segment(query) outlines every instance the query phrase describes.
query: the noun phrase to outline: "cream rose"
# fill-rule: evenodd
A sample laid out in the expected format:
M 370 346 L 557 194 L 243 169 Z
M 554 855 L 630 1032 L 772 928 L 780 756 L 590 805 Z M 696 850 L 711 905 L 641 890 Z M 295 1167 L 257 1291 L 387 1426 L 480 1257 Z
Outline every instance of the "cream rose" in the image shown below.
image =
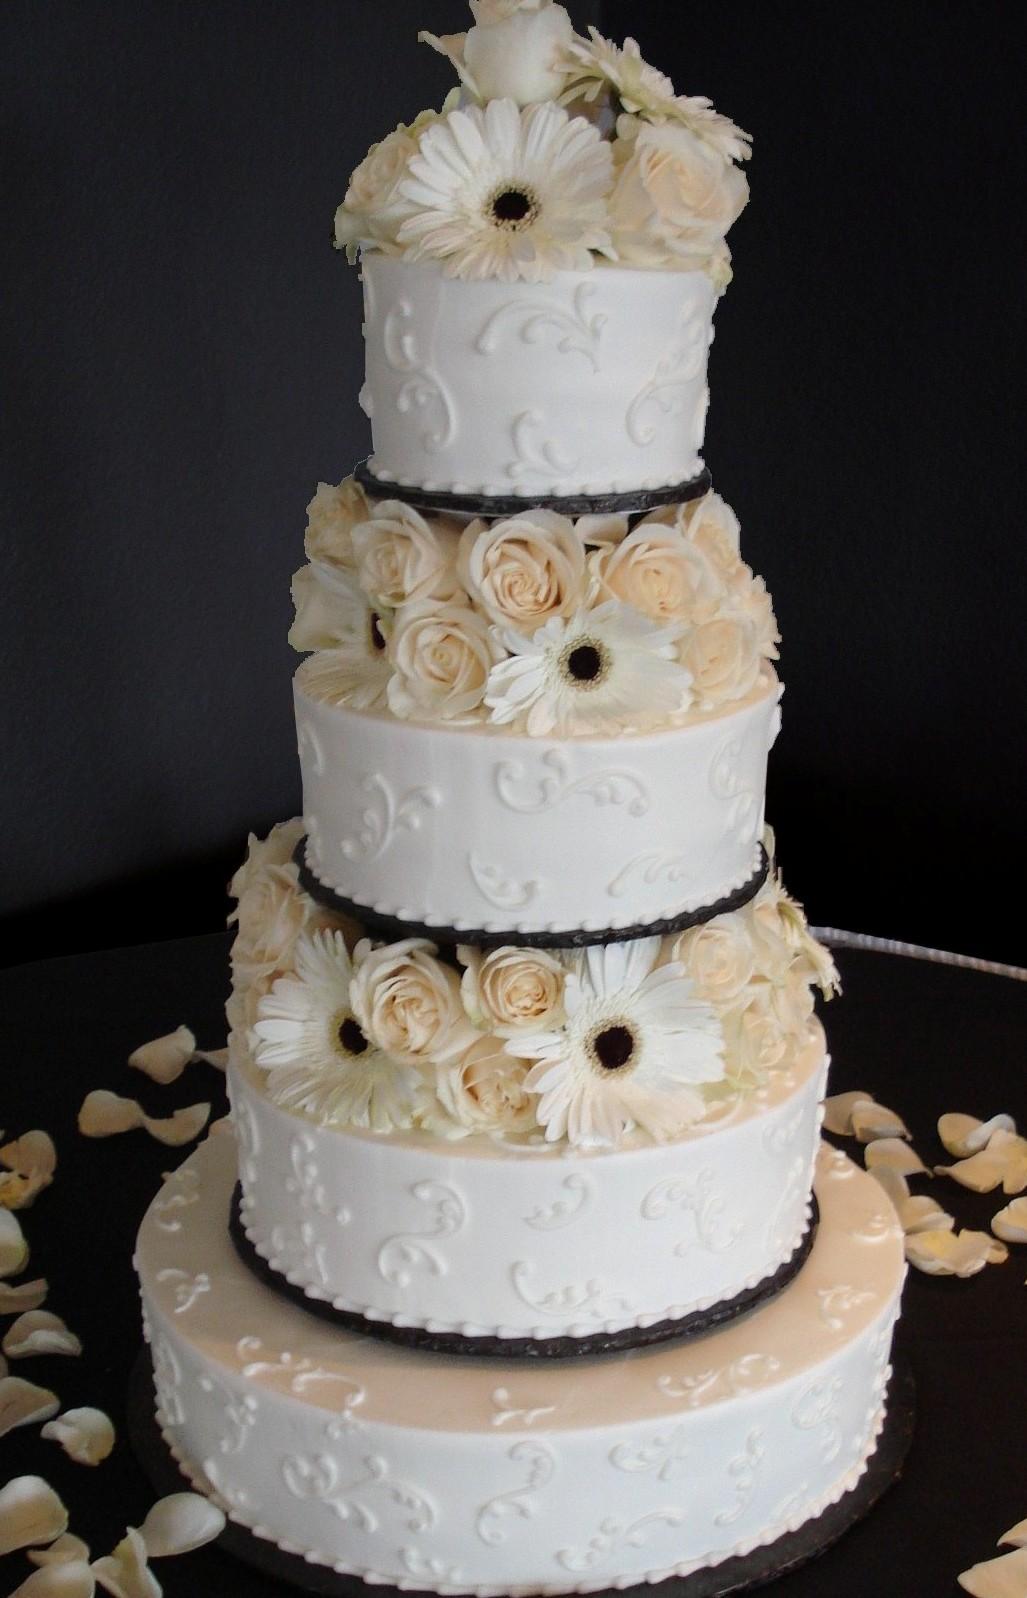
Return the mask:
M 352 576 L 344 571 L 322 566 L 308 565 L 295 572 L 292 582 L 292 597 L 295 609 L 295 619 L 288 635 L 289 644 L 299 652 L 323 650 L 361 641 L 368 636 L 372 624 L 372 613 L 366 597 Z
M 320 482 L 307 510 L 308 519 L 305 536 L 305 551 L 310 561 L 336 568 L 350 569 L 355 564 L 351 536 L 353 527 L 371 516 L 371 507 L 361 486 L 351 476 L 336 486 Z
M 484 1133 L 514 1137 L 527 1134 L 537 1127 L 536 1097 L 525 1090 L 525 1079 L 534 1062 L 521 1059 L 506 1052 L 501 1038 L 481 1037 L 461 1058 L 437 1068 L 434 1079 L 435 1097 L 422 1114 L 421 1125 L 450 1137 Z
M 304 823 L 300 817 L 274 826 L 264 840 L 251 833 L 248 839 L 246 857 L 233 876 L 228 888 L 229 895 L 238 901 L 261 873 L 271 867 L 290 864 L 299 840 L 304 836 Z M 229 925 L 238 919 L 237 909 L 229 918 Z
M 455 567 L 458 544 L 457 527 L 441 517 L 429 521 L 416 510 L 400 501 L 381 501 L 375 505 L 371 517 L 353 528 L 352 537 L 359 582 L 376 607 L 394 608 L 411 602 L 428 599 L 450 600 L 459 589 Z
M 402 718 L 454 720 L 468 718 L 481 706 L 492 666 L 502 656 L 486 620 L 464 604 L 437 605 L 429 600 L 405 606 L 396 615 L 389 655 L 396 672 L 388 684 L 388 703 L 394 714 Z
M 618 259 L 635 264 L 655 266 L 679 263 L 695 268 L 707 263 L 716 253 L 721 241 L 746 204 L 748 193 L 747 179 L 740 170 L 684 126 L 668 123 L 652 125 L 621 117 L 617 126 L 622 135 L 622 163 L 610 201 L 611 230 Z
M 680 524 L 682 531 L 692 545 L 700 551 L 731 587 L 751 573 L 740 557 L 740 527 L 735 513 L 718 494 L 711 492 L 682 506 Z
M 297 941 L 310 924 L 314 910 L 313 902 L 299 890 L 297 867 L 292 864 L 270 866 L 256 873 L 241 894 L 236 910 L 230 919 L 237 922 L 238 930 L 231 953 L 233 987 L 248 1017 L 252 1018 L 253 1007 L 260 996 L 268 991 L 275 980 L 291 971 Z
M 337 209 L 335 219 L 335 247 L 352 252 L 359 244 L 374 245 L 388 249 L 395 246 L 398 227 L 407 211 L 398 194 L 398 186 L 408 174 L 410 158 L 418 151 L 420 128 L 425 124 L 420 119 L 410 127 L 401 124 L 372 148 L 352 173 L 344 201 Z
M 565 969 L 555 957 L 541 950 L 503 947 L 483 955 L 480 950 L 460 947 L 457 956 L 465 965 L 461 986 L 464 1008 L 475 1026 L 486 1029 L 503 1038 L 510 1038 L 522 1031 L 538 1032 L 560 1025 L 564 1017 Z
M 696 704 L 702 710 L 710 710 L 742 698 L 752 690 L 759 676 L 761 658 L 756 630 L 752 623 L 740 616 L 723 615 L 693 629 L 684 639 L 680 652 L 680 661 L 691 673 Z
M 745 1083 L 761 1082 L 768 1073 L 782 1064 L 794 1040 L 790 1029 L 783 1026 L 775 1009 L 773 989 L 768 984 L 758 984 L 748 991 L 744 1003 L 733 1007 L 721 1018 L 725 1042 L 725 1059 L 728 1078 Z
M 538 508 L 488 525 L 478 521 L 468 524 L 461 537 L 458 560 L 460 577 L 472 598 L 498 625 L 511 625 L 529 637 L 550 618 L 574 614 L 583 599 L 585 586 L 585 551 L 572 521 L 554 512 Z
M 679 961 L 693 980 L 703 997 L 719 1008 L 727 1007 L 736 1000 L 752 979 L 754 970 L 754 952 L 743 914 L 729 913 L 679 935 L 672 945 L 670 959 Z
M 367 939 L 357 946 L 349 1000 L 355 1016 L 369 1039 L 395 1059 L 415 1064 L 449 1062 L 469 1047 L 477 1037 L 462 1008 L 458 973 L 437 959 L 435 946 L 426 940 L 412 939 L 375 949 Z
M 602 597 L 617 599 L 659 622 L 677 621 L 696 624 L 713 618 L 724 589 L 708 559 L 676 529 L 658 523 L 642 523 L 615 547 L 598 549 L 589 557 L 589 567 Z
M 755 632 L 755 647 L 762 658 L 774 660 L 779 656 L 778 645 L 780 636 L 770 596 L 763 577 L 755 576 L 747 566 L 743 568 L 745 576 L 737 585 L 732 602 L 732 609 L 750 622 Z
M 574 36 L 570 17 L 563 6 L 543 0 L 471 0 L 476 24 L 465 36 L 462 60 L 472 86 L 481 100 L 511 99 L 521 106 L 559 98 L 567 80 L 565 53 Z

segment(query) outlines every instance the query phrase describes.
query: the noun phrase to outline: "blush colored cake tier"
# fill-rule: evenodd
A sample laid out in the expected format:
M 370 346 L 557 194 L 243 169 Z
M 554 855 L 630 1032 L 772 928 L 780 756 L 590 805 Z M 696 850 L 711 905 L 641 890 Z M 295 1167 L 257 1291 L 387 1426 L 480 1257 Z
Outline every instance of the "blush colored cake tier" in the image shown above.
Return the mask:
M 901 1233 L 879 1186 L 838 1152 L 822 1150 L 816 1180 L 822 1220 L 811 1258 L 790 1287 L 765 1308 L 710 1338 L 582 1364 L 475 1363 L 400 1348 L 327 1327 L 258 1284 L 234 1254 L 226 1232 L 237 1157 L 231 1134 L 219 1131 L 169 1179 L 142 1223 L 137 1257 L 163 1433 L 187 1477 L 257 1535 L 318 1564 L 395 1586 L 457 1594 L 563 1593 L 629 1586 L 721 1562 L 809 1521 L 853 1487 L 864 1471 L 882 1426 L 891 1336 L 904 1269 Z
M 604 495 L 682 484 L 702 472 L 701 454 L 708 398 L 707 361 L 717 289 L 703 271 L 649 270 L 640 289 L 640 273 L 603 264 L 586 271 L 559 271 L 545 282 L 461 281 L 445 275 L 437 263 L 409 261 L 370 252 L 361 261 L 365 301 L 366 381 L 360 398 L 371 423 L 374 451 L 368 465 L 379 482 L 461 494 L 536 496 Z
M 302 667 L 294 689 L 309 867 L 322 884 L 363 910 L 431 928 L 526 934 L 603 933 L 651 927 L 710 907 L 759 880 L 767 755 L 778 730 L 780 687 L 768 667 L 749 696 L 723 711 L 649 733 L 557 739 L 520 736 L 482 724 L 461 727 L 421 724 L 325 703 L 304 692 Z

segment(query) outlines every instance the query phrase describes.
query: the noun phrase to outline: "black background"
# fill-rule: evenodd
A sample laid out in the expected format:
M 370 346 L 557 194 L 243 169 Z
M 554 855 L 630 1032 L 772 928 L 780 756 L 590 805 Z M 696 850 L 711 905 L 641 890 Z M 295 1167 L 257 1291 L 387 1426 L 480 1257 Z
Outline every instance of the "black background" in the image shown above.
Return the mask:
M 369 446 L 356 395 L 361 378 L 358 282 L 329 246 L 332 213 L 369 142 L 447 91 L 449 68 L 415 41 L 417 27 L 464 27 L 462 0 L 96 0 L 6 0 L 0 8 L 5 281 L 0 352 L 5 381 L 0 731 L 5 771 L 0 817 L 0 900 L 15 959 L 212 928 L 224 914 L 222 887 L 249 830 L 296 812 L 299 800 L 289 689 L 289 575 L 302 559 L 303 508 L 319 478 L 337 481 Z M 1004 911 L 1022 884 L 1025 701 L 1023 468 L 1025 139 L 1014 5 L 843 7 L 621 0 L 571 8 L 618 38 L 631 31 L 684 92 L 704 92 L 755 134 L 752 204 L 732 234 L 737 277 L 718 313 L 707 456 L 718 487 L 740 512 L 746 558 L 768 578 L 784 636 L 785 735 L 774 754 L 769 802 L 788 879 L 816 920 L 1019 960 L 1024 942 Z

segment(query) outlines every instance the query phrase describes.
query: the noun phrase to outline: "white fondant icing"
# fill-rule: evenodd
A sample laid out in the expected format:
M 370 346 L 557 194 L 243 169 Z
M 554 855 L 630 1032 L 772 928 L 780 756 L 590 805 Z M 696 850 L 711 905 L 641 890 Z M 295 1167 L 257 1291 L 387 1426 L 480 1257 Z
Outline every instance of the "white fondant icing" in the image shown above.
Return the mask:
M 431 262 L 415 263 L 371 253 L 364 258 L 366 366 L 363 405 L 372 422 L 372 470 L 385 482 L 468 493 L 534 495 L 623 492 L 679 484 L 699 473 L 707 402 L 706 369 L 717 290 L 703 272 L 637 271 L 602 265 L 585 272 L 559 271 L 549 282 L 456 281 Z
M 820 1027 L 790 1071 L 772 1075 L 761 1094 L 742 1101 L 733 1115 L 695 1126 L 676 1141 L 658 1146 L 638 1138 L 615 1150 L 596 1151 L 472 1138 L 449 1143 L 422 1132 L 376 1135 L 315 1126 L 268 1100 L 252 1065 L 234 1063 L 228 1077 L 235 1115 L 246 1131 L 241 1171 L 244 1225 L 251 1241 L 272 1267 L 315 1299 L 398 1325 L 503 1337 L 579 1336 L 679 1318 L 760 1283 L 792 1255 L 806 1227 L 826 1062 Z M 248 1156 L 255 1137 L 259 1158 Z
M 787 1290 L 763 1309 L 708 1338 L 580 1364 L 477 1361 L 407 1350 L 331 1328 L 261 1287 L 234 1254 L 225 1228 L 236 1163 L 230 1139 L 212 1138 L 188 1159 L 202 1201 L 182 1211 L 183 1230 L 169 1234 L 152 1206 L 140 1232 L 137 1259 L 164 1433 L 187 1475 L 259 1536 L 311 1561 L 399 1587 L 478 1595 L 580 1592 L 658 1580 L 743 1553 L 818 1514 L 856 1482 L 876 1444 L 904 1262 L 898 1227 L 885 1243 L 860 1240 L 861 1223 L 882 1206 L 874 1179 L 853 1167 L 847 1181 L 820 1180 L 821 1225 L 810 1260 Z M 818 1312 L 818 1294 L 842 1280 L 857 1294 L 840 1331 L 826 1325 Z M 205 1273 L 213 1286 L 186 1314 L 176 1313 L 175 1272 Z
M 735 708 L 652 733 L 555 741 L 518 736 L 486 726 L 430 726 L 324 704 L 294 686 L 309 864 L 324 884 L 366 908 L 439 927 L 533 932 L 612 929 L 651 924 L 709 904 L 746 884 L 757 866 L 762 828 L 767 754 L 776 725 L 780 685 L 769 677 Z

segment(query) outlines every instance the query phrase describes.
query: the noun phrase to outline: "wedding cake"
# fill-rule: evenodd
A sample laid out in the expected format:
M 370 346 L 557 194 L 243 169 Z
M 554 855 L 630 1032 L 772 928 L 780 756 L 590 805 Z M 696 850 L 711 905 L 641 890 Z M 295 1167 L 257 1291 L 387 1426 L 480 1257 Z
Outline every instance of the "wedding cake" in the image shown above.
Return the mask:
M 722 1564 L 813 1522 L 861 1481 L 884 1424 L 891 1340 L 904 1270 L 901 1232 L 878 1184 L 818 1138 L 828 1056 L 812 997 L 836 988 L 833 965 L 782 886 L 764 816 L 765 762 L 779 727 L 778 636 L 768 592 L 740 556 L 738 520 L 712 488 L 702 455 L 713 310 L 732 275 L 725 235 L 745 204 L 748 137 L 702 98 L 685 98 L 627 42 L 578 36 L 553 0 L 474 0 L 468 33 L 426 40 L 452 60 L 461 81 L 443 107 L 389 133 L 356 169 L 336 219 L 336 242 L 361 264 L 371 455 L 348 480 L 316 490 L 294 589 L 295 700 L 304 815 L 256 841 L 236 876 L 229 1079 L 233 1118 L 165 1182 L 141 1229 L 137 1257 L 161 1431 L 182 1472 L 265 1545 L 367 1582 L 446 1593 L 557 1593 L 621 1588 Z

